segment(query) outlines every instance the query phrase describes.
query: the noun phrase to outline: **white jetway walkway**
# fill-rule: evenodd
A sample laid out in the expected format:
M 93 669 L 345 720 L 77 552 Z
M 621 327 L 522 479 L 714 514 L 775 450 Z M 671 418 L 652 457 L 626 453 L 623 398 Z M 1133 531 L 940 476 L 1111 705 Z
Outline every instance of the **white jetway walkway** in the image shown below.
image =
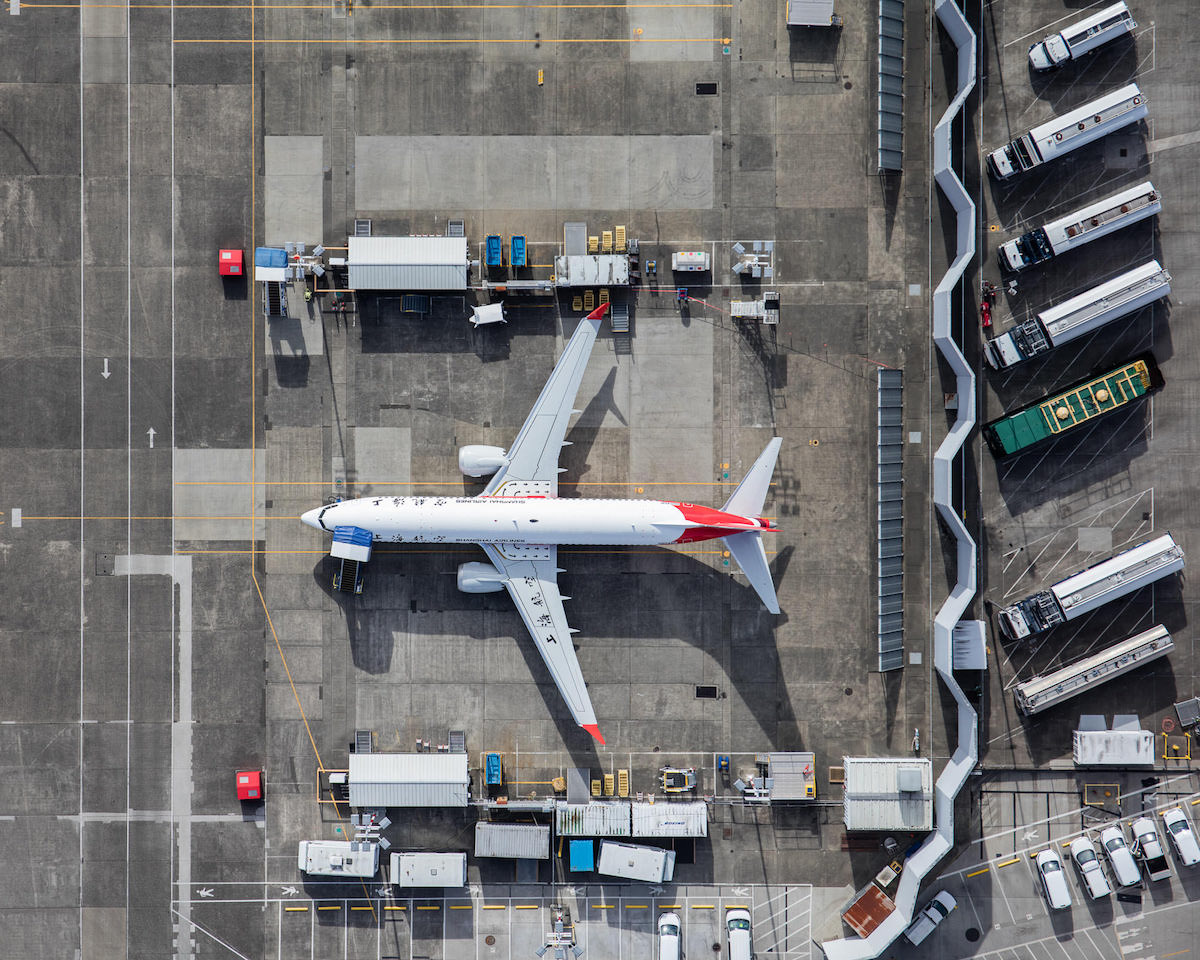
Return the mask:
M 934 172 L 937 185 L 957 214 L 956 257 L 933 294 L 933 340 L 956 374 L 959 403 L 957 419 L 934 458 L 934 501 L 940 515 L 957 540 L 957 582 L 934 620 L 934 659 L 937 672 L 957 702 L 958 746 L 935 784 L 935 830 L 906 862 L 894 900 L 898 908 L 867 938 L 846 938 L 821 944 L 828 960 L 866 960 L 880 956 L 908 926 L 914 913 L 920 885 L 953 848 L 954 801 L 978 759 L 977 715 L 953 676 L 953 631 L 977 592 L 976 545 L 961 519 L 953 498 L 953 468 L 976 423 L 976 387 L 974 374 L 952 334 L 952 299 L 965 270 L 975 255 L 976 208 L 952 166 L 951 129 L 976 81 L 977 38 L 954 0 L 936 0 L 935 13 L 958 49 L 958 90 L 933 132 Z

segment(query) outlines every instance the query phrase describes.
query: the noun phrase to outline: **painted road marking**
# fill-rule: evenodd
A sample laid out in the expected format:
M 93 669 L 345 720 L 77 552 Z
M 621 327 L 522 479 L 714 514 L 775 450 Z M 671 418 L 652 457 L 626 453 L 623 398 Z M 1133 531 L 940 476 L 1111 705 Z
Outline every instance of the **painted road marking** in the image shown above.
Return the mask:
M 979 875 L 984 874 L 990 871 L 990 867 L 985 867 L 985 868 L 966 874 L 966 878 L 971 878 Z
M 286 912 L 307 912 L 309 908 L 306 906 L 296 906 L 294 907 L 286 907 L 284 908 Z
M 1015 858 L 997 864 L 998 868 L 1007 866 L 1021 861 L 1021 857 L 1013 857 Z

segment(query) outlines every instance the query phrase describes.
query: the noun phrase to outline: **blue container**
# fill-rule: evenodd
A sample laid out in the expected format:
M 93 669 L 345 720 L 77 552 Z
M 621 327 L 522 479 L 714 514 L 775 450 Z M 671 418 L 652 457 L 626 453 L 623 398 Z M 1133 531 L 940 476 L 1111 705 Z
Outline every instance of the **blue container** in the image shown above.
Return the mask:
M 502 759 L 500 754 L 496 753 L 488 753 L 485 757 L 486 783 L 489 786 L 497 786 L 502 785 L 503 781 Z
M 511 237 L 510 256 L 510 262 L 513 267 L 526 267 L 526 237 L 523 235 L 514 235 Z
M 489 235 L 486 239 L 486 265 L 489 267 L 497 267 L 502 266 L 503 261 L 502 254 L 502 243 L 500 235 Z
M 594 846 L 592 840 L 569 840 L 569 871 L 574 872 L 594 872 Z

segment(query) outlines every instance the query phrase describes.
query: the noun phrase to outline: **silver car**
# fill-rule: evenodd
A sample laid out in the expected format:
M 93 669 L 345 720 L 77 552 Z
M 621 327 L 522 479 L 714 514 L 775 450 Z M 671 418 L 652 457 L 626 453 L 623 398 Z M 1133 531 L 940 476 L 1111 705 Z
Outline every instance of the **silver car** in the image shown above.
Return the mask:
M 1070 843 L 1070 852 L 1080 876 L 1081 882 L 1091 899 L 1099 899 L 1110 895 L 1111 889 L 1094 845 L 1088 837 L 1080 837 Z
M 1141 883 L 1141 874 L 1127 843 L 1125 835 L 1120 825 L 1114 825 L 1103 831 L 1100 836 L 1101 846 L 1108 860 L 1118 886 L 1135 886 Z

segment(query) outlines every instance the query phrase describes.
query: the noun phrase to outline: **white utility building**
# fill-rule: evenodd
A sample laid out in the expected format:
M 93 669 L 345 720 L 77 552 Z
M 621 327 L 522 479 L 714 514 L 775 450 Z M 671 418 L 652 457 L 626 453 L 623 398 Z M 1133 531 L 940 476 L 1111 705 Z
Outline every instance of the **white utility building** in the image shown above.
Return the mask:
M 921 831 L 933 829 L 933 780 L 931 760 L 918 758 L 847 758 L 843 759 L 844 773 L 844 821 L 848 830 L 894 830 Z
M 462 237 L 420 236 L 396 237 L 362 237 L 350 236 L 348 240 L 347 262 L 350 287 L 355 290 L 424 291 L 467 290 L 469 261 L 467 239 Z
M 349 804 L 357 808 L 417 807 L 466 807 L 469 801 L 468 757 L 465 753 L 425 754 L 350 753 L 349 758 Z
M 787 0 L 787 26 L 830 26 L 839 25 L 834 13 L 834 0 Z
M 466 885 L 466 853 L 407 852 L 391 854 L 390 862 L 391 884 L 403 888 L 458 888 Z

